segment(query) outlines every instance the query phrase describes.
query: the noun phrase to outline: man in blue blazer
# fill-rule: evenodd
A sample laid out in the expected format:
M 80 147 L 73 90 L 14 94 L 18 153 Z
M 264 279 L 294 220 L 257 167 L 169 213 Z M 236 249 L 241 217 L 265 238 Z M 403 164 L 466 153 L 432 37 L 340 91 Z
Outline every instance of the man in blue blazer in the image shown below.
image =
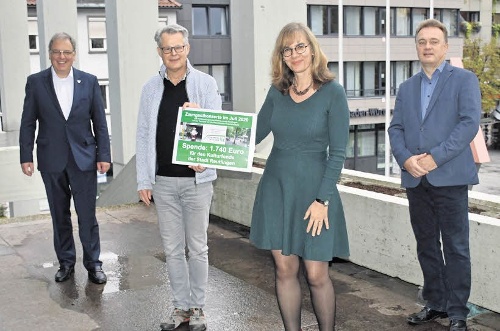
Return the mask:
M 83 263 L 88 272 L 89 280 L 100 285 L 108 280 L 102 269 L 102 263 L 99 259 L 100 251 L 99 228 L 95 214 L 97 186 L 97 170 L 104 175 L 109 169 L 111 160 L 109 136 L 103 102 L 98 82 L 96 77 L 72 67 L 75 57 L 76 44 L 73 38 L 65 33 L 57 33 L 51 39 L 49 45 L 49 56 L 52 64 L 51 68 L 29 76 L 26 85 L 26 92 L 20 130 L 20 160 L 23 173 L 30 176 L 34 173 L 33 154 L 35 134 L 38 121 L 37 150 L 38 168 L 44 182 L 53 224 L 54 246 L 60 266 L 54 278 L 58 282 L 66 281 L 73 274 L 76 256 L 70 208 L 70 202 L 72 195 L 78 218 L 79 234 L 83 249 Z
M 417 252 L 424 279 L 423 296 L 427 304 L 421 311 L 408 317 L 409 324 L 422 324 L 438 318 L 450 317 L 450 331 L 467 331 L 466 320 L 469 310 L 466 306 L 469 297 L 471 284 L 471 269 L 469 247 L 468 186 L 479 182 L 470 144 L 478 131 L 481 111 L 481 96 L 477 77 L 471 72 L 449 65 L 445 60 L 448 44 L 446 27 L 438 20 L 430 19 L 421 22 L 416 31 L 416 49 L 423 70 L 400 85 L 392 121 L 388 130 L 393 154 L 402 170 L 401 175 L 402 186 L 406 188 L 409 205 L 411 223 L 417 243 Z

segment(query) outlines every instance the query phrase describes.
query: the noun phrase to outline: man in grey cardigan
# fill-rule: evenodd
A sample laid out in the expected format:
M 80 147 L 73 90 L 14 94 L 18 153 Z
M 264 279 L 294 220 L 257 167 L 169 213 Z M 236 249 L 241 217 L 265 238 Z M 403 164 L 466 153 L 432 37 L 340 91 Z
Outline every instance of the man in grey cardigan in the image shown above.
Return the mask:
M 189 322 L 190 331 L 206 331 L 206 321 L 203 309 L 205 304 L 206 288 L 208 276 L 208 257 L 207 232 L 210 206 L 213 192 L 212 181 L 216 179 L 215 169 L 205 168 L 199 165 L 189 166 L 173 164 L 172 157 L 177 117 L 179 107 L 213 109 L 217 110 L 222 108 L 220 95 L 214 78 L 192 67 L 187 58 L 190 48 L 187 29 L 177 24 L 164 26 L 154 35 L 158 46 L 157 51 L 163 62 L 159 73 L 146 82 L 142 91 L 138 118 L 136 156 L 138 191 L 140 199 L 149 207 L 153 196 L 157 212 L 160 232 L 166 256 L 166 266 L 173 295 L 173 308 L 166 322 L 160 324 L 162 330 L 174 330 L 181 324 Z M 188 253 L 186 257 L 186 246 Z

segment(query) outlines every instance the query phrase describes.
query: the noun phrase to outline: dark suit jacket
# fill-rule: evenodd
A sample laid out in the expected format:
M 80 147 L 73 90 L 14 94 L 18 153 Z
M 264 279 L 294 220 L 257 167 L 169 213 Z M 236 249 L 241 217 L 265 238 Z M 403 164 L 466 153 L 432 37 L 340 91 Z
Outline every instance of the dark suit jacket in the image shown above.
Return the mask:
M 401 179 L 403 187 L 416 187 L 420 182 L 421 178 L 415 178 L 403 169 L 404 162 L 413 155 L 430 152 L 438 167 L 426 176 L 429 182 L 435 186 L 447 186 L 477 184 L 478 180 L 477 170 L 470 147 L 470 143 L 478 132 L 481 112 L 481 96 L 477 77 L 472 72 L 446 64 L 433 93 L 425 117 L 421 118 L 421 75 L 417 74 L 401 84 L 397 95 L 393 117 L 388 131 L 393 155 L 402 169 Z
M 58 101 L 53 84 L 51 68 L 29 76 L 27 80 L 25 98 L 20 130 L 20 163 L 33 162 L 33 152 L 36 124 L 38 120 L 37 148 L 38 168 L 39 172 L 61 172 L 66 166 L 70 149 L 80 170 L 85 171 L 96 170 L 96 162 L 111 162 L 109 137 L 102 97 L 97 79 L 95 76 L 73 68 L 74 86 L 73 102 L 70 114 L 66 121 Z

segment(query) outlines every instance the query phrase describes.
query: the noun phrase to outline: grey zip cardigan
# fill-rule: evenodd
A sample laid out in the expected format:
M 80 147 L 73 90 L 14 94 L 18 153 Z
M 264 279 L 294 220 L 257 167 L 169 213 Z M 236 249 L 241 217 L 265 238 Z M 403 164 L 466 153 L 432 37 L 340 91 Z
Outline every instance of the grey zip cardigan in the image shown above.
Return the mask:
M 145 83 L 142 90 L 138 115 L 136 138 L 136 166 L 138 190 L 151 189 L 155 183 L 155 179 L 157 167 L 156 152 L 156 133 L 158 112 L 164 89 L 163 79 L 165 76 L 166 67 L 162 65 L 158 74 L 154 76 Z M 187 59 L 186 91 L 190 102 L 197 103 L 201 108 L 218 110 L 222 109 L 222 103 L 215 79 L 211 76 L 193 68 Z M 215 180 L 217 177 L 216 170 L 208 167 L 205 171 L 195 174 L 195 182 L 198 184 Z

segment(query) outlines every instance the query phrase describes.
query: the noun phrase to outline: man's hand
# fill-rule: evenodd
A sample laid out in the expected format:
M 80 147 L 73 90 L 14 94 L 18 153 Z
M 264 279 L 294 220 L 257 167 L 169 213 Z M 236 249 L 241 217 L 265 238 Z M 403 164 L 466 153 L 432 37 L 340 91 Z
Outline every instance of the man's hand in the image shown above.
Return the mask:
M 429 172 L 437 168 L 437 165 L 434 160 L 431 154 L 426 154 L 426 156 L 418 160 L 418 164 L 424 169 Z
M 145 206 L 150 206 L 151 203 L 152 191 L 148 189 L 143 189 L 145 190 L 140 190 L 138 191 L 140 200 L 144 202 L 147 205 Z
M 191 166 L 187 166 L 192 169 L 196 172 L 200 173 L 206 170 L 206 167 L 204 167 L 200 165 L 189 165 Z
M 182 107 L 182 108 L 186 109 L 184 108 L 200 108 L 200 106 L 196 103 L 189 102 L 185 102 Z
M 106 173 L 109 169 L 110 167 L 110 163 L 106 162 L 97 162 L 97 169 L 101 175 L 102 174 Z
M 32 162 L 26 162 L 21 164 L 22 172 L 26 175 L 31 177 L 34 172 L 34 163 Z
M 422 153 L 424 154 L 414 155 L 407 159 L 403 165 L 405 170 L 410 173 L 413 177 L 418 178 L 428 174 L 429 171 L 423 167 L 419 164 L 419 161 L 427 156 L 427 153 Z

